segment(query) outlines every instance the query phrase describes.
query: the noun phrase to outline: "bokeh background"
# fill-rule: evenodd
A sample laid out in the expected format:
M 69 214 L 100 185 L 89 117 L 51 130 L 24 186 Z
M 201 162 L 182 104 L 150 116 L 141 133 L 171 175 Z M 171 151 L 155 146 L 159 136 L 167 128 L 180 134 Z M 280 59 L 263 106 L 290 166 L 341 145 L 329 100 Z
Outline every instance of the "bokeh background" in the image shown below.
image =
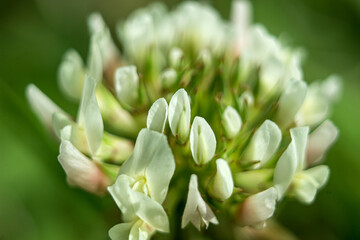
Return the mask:
M 0 239 L 19 239 L 23 240 L 42 239 L 50 240 L 107 239 L 107 230 L 118 221 L 119 212 L 114 212 L 114 204 L 109 197 L 101 198 L 95 197 L 78 189 L 69 188 L 65 180 L 65 175 L 57 160 L 58 145 L 44 130 L 30 110 L 24 96 L 24 91 L 27 84 L 34 83 L 57 103 L 72 114 L 76 113 L 77 106 L 62 97 L 57 87 L 56 78 L 57 67 L 65 50 L 75 48 L 85 57 L 88 49 L 89 39 L 86 23 L 86 16 L 93 11 L 100 11 L 113 31 L 117 20 L 125 18 L 131 11 L 150 2 L 143 0 L 126 1 L 122 0 L 30 0 L 26 1 L 1 0 L 0 7 Z M 310 81 L 324 78 L 333 72 L 343 76 L 344 84 L 342 100 L 336 104 L 332 119 L 340 130 L 340 138 L 328 154 L 327 162 L 331 169 L 331 177 L 327 186 L 318 195 L 314 204 L 308 206 L 289 200 L 276 212 L 276 218 L 301 239 L 360 239 L 360 0 L 253 0 L 254 10 L 254 21 L 264 24 L 272 34 L 284 37 L 291 45 L 303 47 L 307 54 L 304 64 L 305 80 Z M 216 0 L 208 2 L 219 10 L 224 18 L 228 18 L 231 4 L 231 0 Z M 181 1 L 170 0 L 165 3 L 170 7 Z

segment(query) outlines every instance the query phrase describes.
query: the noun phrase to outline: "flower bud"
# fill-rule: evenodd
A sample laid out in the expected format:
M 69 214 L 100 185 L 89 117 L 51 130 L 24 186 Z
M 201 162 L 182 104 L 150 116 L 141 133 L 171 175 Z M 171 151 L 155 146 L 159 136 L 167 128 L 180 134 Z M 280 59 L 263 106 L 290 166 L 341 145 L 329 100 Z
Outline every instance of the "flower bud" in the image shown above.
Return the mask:
M 272 169 L 266 168 L 262 168 L 264 169 L 260 169 L 252 170 L 248 171 L 238 172 L 234 174 L 234 178 L 235 186 L 240 188 L 247 192 L 252 193 L 256 193 L 265 189 L 272 186 L 273 182 L 272 181 L 274 170 Z
M 307 151 L 306 155 L 307 165 L 310 166 L 320 162 L 332 144 L 336 141 L 338 134 L 338 130 L 334 124 L 329 120 L 327 120 L 324 122 L 316 129 L 309 136 L 309 137 L 307 145 Z
M 286 129 L 294 120 L 296 114 L 302 105 L 304 101 L 306 95 L 307 87 L 306 83 L 304 81 L 292 80 L 288 85 L 284 92 L 282 94 L 279 100 L 279 104 L 276 117 L 276 122 L 281 129 Z
M 251 139 L 250 143 L 246 149 L 244 156 L 244 161 L 249 163 L 254 162 L 259 162 L 252 167 L 257 168 L 265 165 L 270 159 L 274 154 L 278 148 L 281 141 L 282 136 L 281 131 L 277 125 L 273 122 L 269 120 L 265 120 L 265 121 L 256 131 Z
M 109 179 L 100 169 L 94 162 L 89 159 L 75 148 L 69 141 L 66 140 L 61 142 L 60 149 L 60 154 L 58 157 L 59 161 L 67 175 L 67 179 L 69 184 L 73 185 L 78 186 L 88 191 L 96 194 L 100 194 L 104 193 L 109 183 Z
M 190 137 L 190 146 L 192 154 L 194 160 L 197 165 L 202 165 L 208 163 L 213 157 L 215 153 L 216 147 L 216 138 L 214 133 L 210 126 L 204 118 L 196 116 L 194 120 L 191 128 Z
M 175 47 L 170 50 L 169 57 L 170 66 L 173 68 L 178 68 L 180 64 L 183 57 L 183 53 L 182 49 L 178 48 L 179 47 Z
M 139 79 L 136 71 L 136 67 L 134 66 L 123 66 L 125 67 L 120 67 L 116 70 L 115 75 L 115 89 L 117 97 L 120 101 L 123 104 L 127 106 L 132 106 L 136 105 L 138 98 Z
M 217 160 L 216 161 L 217 171 L 210 185 L 210 189 L 209 191 L 210 195 L 222 201 L 226 200 L 227 199 L 231 196 L 233 192 L 234 184 L 233 180 L 232 173 L 228 164 L 224 159 L 219 159 Z
M 277 197 L 277 192 L 275 188 L 271 186 L 271 188 L 253 195 L 247 198 L 243 203 L 239 209 L 237 215 L 237 219 L 238 223 L 242 226 L 253 226 L 263 222 L 272 216 L 275 210 L 276 203 Z
M 231 139 L 235 137 L 240 131 L 242 124 L 242 120 L 239 114 L 233 107 L 229 106 L 228 106 L 222 115 L 222 121 L 226 134 L 227 137 Z
M 169 123 L 171 131 L 173 135 L 178 137 L 178 138 L 183 144 L 187 140 L 189 133 L 190 125 L 191 109 L 190 104 L 189 97 L 187 93 L 184 89 L 179 89 L 173 96 L 170 101 L 169 106 Z
M 168 105 L 165 99 L 161 98 L 156 101 L 153 104 L 150 109 L 148 113 L 147 120 L 147 128 L 154 131 L 159 131 L 157 132 L 163 133 L 165 126 L 167 118 L 168 112 Z
M 164 71 L 161 76 L 161 81 L 162 85 L 164 88 L 168 88 L 174 85 L 177 79 L 177 73 L 173 68 L 169 68 Z
M 72 49 L 70 49 L 65 53 L 62 61 L 59 67 L 58 72 L 58 83 L 61 90 L 65 95 L 72 99 L 76 100 L 80 100 L 83 86 L 84 82 L 85 76 L 84 64 L 82 59 L 78 52 Z
M 26 88 L 26 96 L 31 108 L 36 115 L 43 124 L 48 130 L 53 131 L 52 124 L 52 117 L 54 113 L 59 112 L 66 114 L 63 110 L 59 107 L 49 98 L 39 89 L 34 85 L 33 84 L 29 84 Z

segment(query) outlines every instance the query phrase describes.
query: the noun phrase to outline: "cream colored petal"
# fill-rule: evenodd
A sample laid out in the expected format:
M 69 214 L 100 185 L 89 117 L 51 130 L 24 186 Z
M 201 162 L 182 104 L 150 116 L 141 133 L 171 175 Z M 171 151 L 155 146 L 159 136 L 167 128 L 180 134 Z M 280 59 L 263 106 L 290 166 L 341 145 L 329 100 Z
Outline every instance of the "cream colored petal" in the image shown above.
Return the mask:
M 115 90 L 117 98 L 119 99 L 122 104 L 132 107 L 136 105 L 138 99 L 139 83 L 139 78 L 137 73 L 136 66 L 123 66 L 116 69 L 115 74 Z
M 335 125 L 329 120 L 327 120 L 324 122 L 316 129 L 309 136 L 307 147 L 306 159 L 308 165 L 311 166 L 321 161 L 328 150 L 333 144 L 336 140 L 339 132 Z
M 272 187 L 266 190 L 250 196 L 244 201 L 238 213 L 238 223 L 243 226 L 251 226 L 259 224 L 270 218 L 273 214 L 275 210 L 277 197 L 277 193 L 276 188 Z
M 307 88 L 305 81 L 291 80 L 285 90 L 282 94 L 279 100 L 279 104 L 276 117 L 276 122 L 281 129 L 286 129 L 294 120 L 296 114 L 299 110 L 303 103 L 305 99 Z
M 104 173 L 100 170 L 98 166 L 75 148 L 68 140 L 62 140 L 60 147 L 60 154 L 58 158 L 59 161 L 67 175 L 68 182 L 72 185 L 78 186 L 90 192 L 98 194 L 104 192 L 108 184 L 108 180 Z
M 227 199 L 231 196 L 233 192 L 234 184 L 231 170 L 227 162 L 223 159 L 217 159 L 216 161 L 217 171 L 211 183 L 210 188 L 210 194 L 216 198 L 223 201 Z
M 180 141 L 185 142 L 187 139 L 189 134 L 190 126 L 191 109 L 190 104 L 189 97 L 187 93 L 184 89 L 179 89 L 173 96 L 170 101 L 169 106 L 169 124 L 173 135 L 178 137 Z
M 233 107 L 229 106 L 228 106 L 222 115 L 222 121 L 227 137 L 231 139 L 235 137 L 240 131 L 242 124 L 242 120 L 239 114 Z
M 204 118 L 196 116 L 194 120 L 191 128 L 190 137 L 190 146 L 192 154 L 194 160 L 197 165 L 202 165 L 208 163 L 213 157 L 215 153 L 216 147 L 216 138 L 214 133 L 210 126 Z
M 161 99 L 156 100 L 151 107 L 148 113 L 147 120 L 147 128 L 151 130 L 157 131 L 161 133 L 163 133 L 165 126 L 167 118 L 168 112 L 168 105 L 165 99 L 163 98 L 159 98 Z
M 59 107 L 49 98 L 39 89 L 34 85 L 33 84 L 29 84 L 26 88 L 26 96 L 30 106 L 39 119 L 44 125 L 47 129 L 52 130 L 52 117 L 54 113 L 59 112 L 66 115 L 66 113 Z

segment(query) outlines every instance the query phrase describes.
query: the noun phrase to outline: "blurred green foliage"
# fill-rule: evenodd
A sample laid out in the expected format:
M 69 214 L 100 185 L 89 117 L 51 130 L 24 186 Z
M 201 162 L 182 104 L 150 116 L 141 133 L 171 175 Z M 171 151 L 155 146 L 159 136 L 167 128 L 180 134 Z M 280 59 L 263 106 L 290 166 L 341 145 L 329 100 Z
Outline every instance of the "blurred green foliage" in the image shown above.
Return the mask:
M 119 221 L 119 211 L 114 212 L 115 206 L 110 197 L 98 198 L 82 191 L 68 187 L 63 170 L 57 160 L 58 144 L 44 130 L 30 110 L 25 100 L 24 91 L 27 84 L 34 83 L 57 103 L 72 114 L 76 113 L 77 106 L 63 98 L 57 88 L 56 79 L 57 67 L 65 50 L 72 47 L 78 50 L 85 57 L 89 42 L 86 25 L 86 16 L 93 11 L 100 11 L 113 30 L 116 21 L 123 18 L 136 8 L 148 4 L 149 0 L 119 1 L 112 0 L 104 1 L 95 0 L 65 1 L 48 0 L 18 1 L 3 0 L 0 9 L 0 239 L 107 239 L 107 229 Z M 340 130 L 340 137 L 337 143 L 328 154 L 327 161 L 331 169 L 331 178 L 326 188 L 321 191 L 313 205 L 307 206 L 290 200 L 280 206 L 276 214 L 278 219 L 301 239 L 360 239 L 360 124 L 360 0 L 254 0 L 254 20 L 267 26 L 270 32 L 277 36 L 281 35 L 290 45 L 303 47 L 307 57 L 303 65 L 306 81 L 321 79 L 332 73 L 339 73 L 344 79 L 343 99 L 336 105 L 332 118 Z M 209 2 L 218 9 L 224 17 L 228 18 L 231 1 L 214 0 Z M 180 1 L 171 0 L 166 2 L 170 7 Z

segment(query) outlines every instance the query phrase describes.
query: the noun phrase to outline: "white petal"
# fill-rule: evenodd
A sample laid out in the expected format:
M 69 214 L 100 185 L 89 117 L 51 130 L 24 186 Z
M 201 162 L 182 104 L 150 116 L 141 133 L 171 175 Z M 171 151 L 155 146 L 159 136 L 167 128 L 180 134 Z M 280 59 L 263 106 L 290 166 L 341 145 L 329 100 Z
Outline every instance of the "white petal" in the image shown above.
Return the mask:
M 178 137 L 180 141 L 185 142 L 188 136 L 190 127 L 191 108 L 190 105 L 189 97 L 187 93 L 184 89 L 179 89 L 173 96 L 170 101 L 169 106 L 169 124 L 173 135 Z
M 112 240 L 118 240 L 122 239 L 125 240 L 129 239 L 129 237 L 130 231 L 133 225 L 133 223 L 131 222 L 129 223 L 124 223 L 118 224 L 112 227 L 109 231 L 109 235 Z
M 62 62 L 59 67 L 58 72 L 58 81 L 60 89 L 71 99 L 80 100 L 84 82 L 85 78 L 85 73 L 83 61 L 81 57 L 77 51 L 70 49 L 64 55 Z
M 302 173 L 298 173 L 300 174 L 297 174 L 294 180 L 294 182 L 292 186 L 292 191 L 291 193 L 300 201 L 304 203 L 309 204 L 313 202 L 315 198 L 317 191 L 316 183 L 312 177 Z
M 256 225 L 270 218 L 273 214 L 275 210 L 276 203 L 277 197 L 277 192 L 275 188 L 271 186 L 271 188 L 253 195 L 247 198 L 243 203 L 240 210 L 238 218 L 239 223 L 243 226 L 249 226 Z
M 122 66 L 124 67 L 119 67 L 115 72 L 115 89 L 117 97 L 122 103 L 129 106 L 133 106 L 135 105 L 138 98 L 139 79 L 136 71 L 136 67 L 134 66 Z
M 167 118 L 168 112 L 168 105 L 165 99 L 163 98 L 159 98 L 161 99 L 156 100 L 151 107 L 148 113 L 147 120 L 147 128 L 151 130 L 157 131 L 161 133 L 163 133 L 165 126 Z
M 103 62 L 101 52 L 96 34 L 91 39 L 89 54 L 88 63 L 88 74 L 98 83 L 102 81 L 103 71 Z
M 324 155 L 336 140 L 338 135 L 338 130 L 334 124 L 331 121 L 327 120 L 321 124 L 316 130 L 310 134 L 307 145 L 307 155 L 306 153 L 307 160 L 307 164 L 311 166 L 321 161 Z
M 225 109 L 225 110 L 222 116 L 223 125 L 225 129 L 226 135 L 231 139 L 235 137 L 240 131 L 242 125 L 242 121 L 240 116 L 239 114 L 233 107 L 229 106 Z
M 134 177 L 145 176 L 146 178 L 147 184 L 151 198 L 160 203 L 162 203 L 166 196 L 169 184 L 175 169 L 175 161 L 172 153 L 167 141 L 166 136 L 160 133 L 146 129 L 142 129 L 138 135 L 132 156 L 124 163 L 120 169 L 119 174 L 125 174 Z
M 233 180 L 232 173 L 228 164 L 224 159 L 220 159 L 216 160 L 217 171 L 212 182 L 210 187 L 211 191 L 210 190 L 211 195 L 218 199 L 223 201 L 227 199 L 231 196 L 233 192 L 234 184 Z
M 190 146 L 192 154 L 194 160 L 197 165 L 202 165 L 208 163 L 213 157 L 215 153 L 216 147 L 216 138 L 214 133 L 210 126 L 204 118 L 196 116 L 194 120 L 191 128 L 190 137 Z
M 95 163 L 90 160 L 80 152 L 69 142 L 70 141 L 65 140 L 61 142 L 60 149 L 60 154 L 58 158 L 59 161 L 67 175 L 68 182 L 73 185 L 78 186 L 90 192 L 97 193 L 103 193 L 108 183 L 108 179 Z
M 92 154 L 95 154 L 100 145 L 102 140 L 103 130 L 103 122 L 99 107 L 96 98 L 95 94 L 96 82 L 91 76 L 87 75 L 86 78 L 82 95 L 79 111 L 78 121 L 79 125 L 84 127 L 86 137 L 89 148 Z
M 321 90 L 323 95 L 331 102 L 333 102 L 339 99 L 341 95 L 342 89 L 342 80 L 340 76 L 336 75 L 331 75 L 325 79 L 322 83 Z
M 321 165 L 314 167 L 304 171 L 304 173 L 312 177 L 314 180 L 316 184 L 314 185 L 318 188 L 320 188 L 325 185 L 328 179 L 330 174 L 330 170 L 328 166 L 324 165 Z
M 291 183 L 296 172 L 298 164 L 297 159 L 296 148 L 294 142 L 292 141 L 287 148 L 278 161 L 275 168 L 274 175 L 274 183 L 278 193 L 278 200 L 281 200 Z
M 258 128 L 254 134 L 246 151 L 244 158 L 250 162 L 255 161 L 259 161 L 261 162 L 253 167 L 258 168 L 262 166 L 267 163 L 274 154 L 278 148 L 281 141 L 282 136 L 281 131 L 277 125 L 273 122 L 269 120 L 265 120 L 265 122 Z
M 303 81 L 292 80 L 288 85 L 285 90 L 282 94 L 279 100 L 279 106 L 277 111 L 276 120 L 281 129 L 285 129 L 293 122 L 296 114 L 302 105 L 304 101 L 306 95 L 307 87 L 306 83 Z
M 196 175 L 192 174 L 189 184 L 189 188 L 186 205 L 183 214 L 181 228 L 185 228 L 187 224 L 191 221 L 196 228 L 200 231 L 203 226 L 208 227 L 209 223 L 218 224 L 218 221 L 211 209 L 202 198 L 198 190 L 198 180 Z
M 34 85 L 33 84 L 29 84 L 26 88 L 26 96 L 30 106 L 39 119 L 44 125 L 46 127 L 51 130 L 52 130 L 52 115 L 56 112 L 60 112 L 64 114 L 67 114 L 60 108 L 50 99 L 40 90 Z
M 292 140 L 292 145 L 293 143 L 296 149 L 297 159 L 298 162 L 297 165 L 297 170 L 299 171 L 303 170 L 306 166 L 305 165 L 305 160 L 306 148 L 308 139 L 309 127 L 298 127 L 290 130 L 290 132 Z

